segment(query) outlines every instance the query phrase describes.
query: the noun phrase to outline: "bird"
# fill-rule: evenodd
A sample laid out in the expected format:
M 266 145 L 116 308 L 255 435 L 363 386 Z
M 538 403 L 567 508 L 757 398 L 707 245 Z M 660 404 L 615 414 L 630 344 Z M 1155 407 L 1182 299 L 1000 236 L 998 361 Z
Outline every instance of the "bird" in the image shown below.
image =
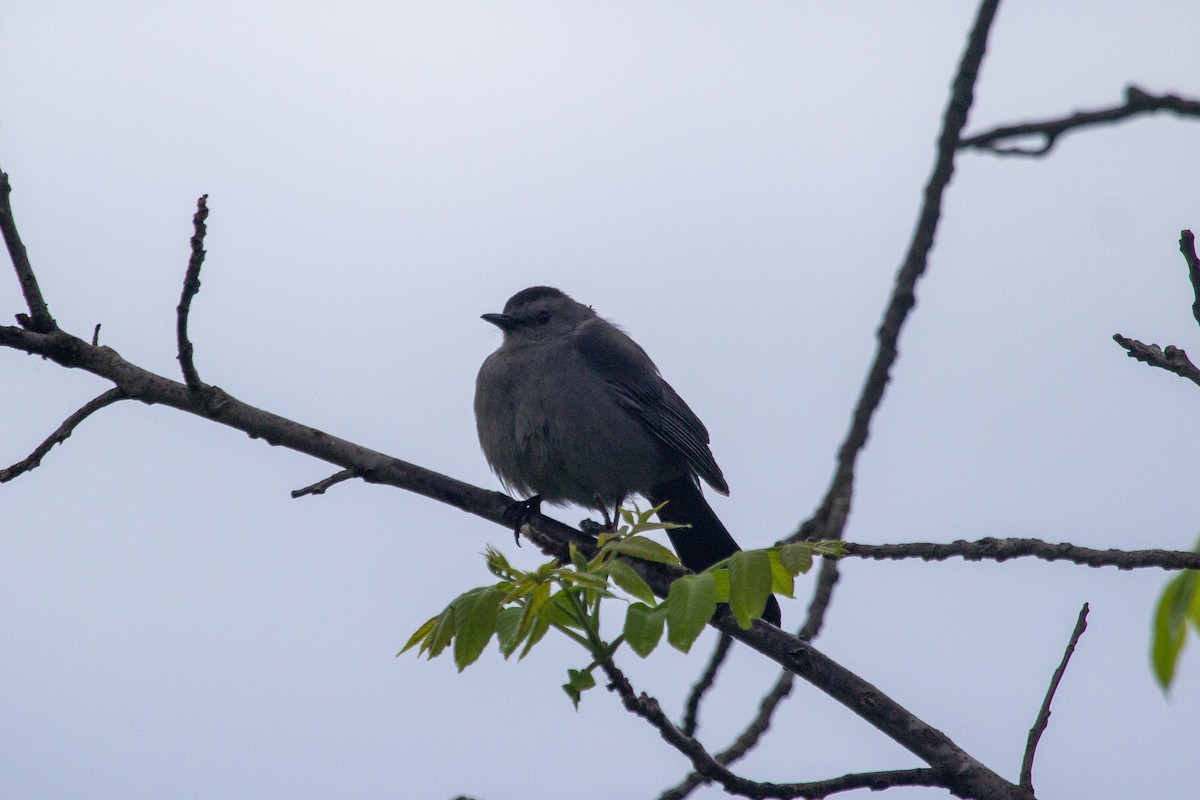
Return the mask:
M 730 489 L 711 451 L 709 433 L 699 418 L 663 377 L 646 352 L 621 329 L 556 288 L 536 285 L 513 294 L 500 313 L 484 313 L 481 318 L 502 330 L 503 342 L 482 364 L 476 380 L 474 408 L 479 439 L 486 460 L 507 490 L 529 498 L 528 502 L 570 503 L 607 514 L 628 498 L 640 494 L 657 507 L 660 520 L 687 526 L 666 531 L 682 564 L 697 573 L 741 550 L 706 500 L 699 481 L 725 496 Z M 761 617 L 775 626 L 780 625 L 780 607 L 772 595 Z

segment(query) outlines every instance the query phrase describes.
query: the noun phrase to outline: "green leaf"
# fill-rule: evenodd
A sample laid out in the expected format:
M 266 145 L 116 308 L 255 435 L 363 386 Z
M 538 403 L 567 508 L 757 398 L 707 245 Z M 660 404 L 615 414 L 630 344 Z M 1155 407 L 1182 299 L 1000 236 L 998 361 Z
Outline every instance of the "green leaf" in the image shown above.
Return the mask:
M 717 601 L 720 603 L 728 603 L 730 595 L 730 579 L 727 567 L 711 567 L 707 570 L 713 575 Z
M 778 549 L 782 566 L 793 576 L 806 573 L 811 569 L 813 562 L 813 546 L 807 542 L 798 542 L 785 545 Z
M 772 580 L 770 558 L 763 550 L 736 552 L 730 559 L 728 569 L 730 581 L 730 608 L 740 627 L 747 630 L 754 619 L 760 616 L 765 608 L 770 592 Z
M 672 583 L 668 594 L 667 609 L 668 640 L 672 646 L 686 653 L 698 637 L 716 610 L 716 589 L 712 572 L 705 572 L 695 575 L 684 576 Z
M 831 558 L 840 558 L 846 556 L 846 552 L 845 542 L 840 540 L 822 540 L 816 542 L 810 543 L 814 553 Z
M 396 654 L 399 656 L 427 638 L 432 631 L 439 618 L 438 616 L 434 616 L 427 621 L 415 631 L 401 650 Z M 424 647 L 421 652 L 425 649 Z
M 501 604 L 506 592 L 501 588 L 494 586 L 462 597 L 455 611 L 454 661 L 460 672 L 472 663 L 478 658 L 496 630 L 497 619 Z
M 583 630 L 587 629 L 587 621 L 578 618 L 578 610 L 568 597 L 566 588 L 555 593 L 541 613 L 547 616 L 548 624 Z M 580 594 L 576 591 L 576 597 Z
M 670 564 L 680 564 L 678 557 L 666 547 L 648 538 L 634 535 L 611 543 L 608 546 L 611 551 L 649 561 Z
M 1164 691 L 1169 687 L 1173 679 L 1178 659 L 1186 642 L 1186 621 L 1194 592 L 1196 580 L 1194 571 L 1185 571 L 1169 581 L 1162 594 L 1156 611 L 1151 655 L 1156 678 Z
M 662 605 L 654 608 L 640 602 L 631 604 L 627 609 L 623 632 L 626 640 L 638 656 L 645 658 L 656 648 L 662 636 L 665 620 L 665 616 Z
M 540 612 L 549 599 L 552 588 L 550 582 L 542 582 L 535 585 L 525 604 L 525 612 L 520 625 L 519 633 L 522 637 L 528 634 Z
M 452 602 L 438 617 L 430 634 L 422 648 L 422 652 L 427 651 L 430 660 L 438 656 L 448 645 L 452 639 L 454 634 L 455 603 Z
M 635 570 L 627 564 L 619 559 L 613 559 L 604 567 L 616 585 L 628 593 L 649 605 L 653 605 L 657 602 L 651 589 Z
M 575 585 L 587 588 L 601 591 L 605 591 L 610 587 L 607 578 L 602 575 L 565 569 L 558 571 L 558 577 L 564 584 L 571 585 Z
M 577 710 L 582 692 L 595 687 L 596 683 L 595 679 L 591 672 L 587 670 L 582 670 L 568 669 L 568 682 L 562 685 L 563 690 L 571 697 L 573 704 Z
M 503 579 L 508 579 L 512 578 L 515 571 L 511 566 L 504 555 L 495 548 L 488 546 L 485 552 L 485 556 L 487 567 L 494 575 Z
M 585 571 L 589 568 L 587 560 L 573 542 L 568 544 L 570 560 L 574 567 L 580 571 Z
M 529 629 L 528 636 L 525 646 L 520 654 L 519 659 L 524 659 L 536 644 L 538 644 L 545 635 L 550 626 L 550 614 L 546 613 L 540 613 L 535 616 Z
M 500 651 L 505 659 L 509 658 L 519 645 L 522 639 L 519 633 L 520 625 L 525 610 L 518 606 L 505 607 L 498 613 L 496 621 L 496 633 Z
M 789 597 L 794 597 L 794 577 L 783 564 L 777 548 L 772 548 L 767 551 L 770 562 L 771 574 L 771 592 Z

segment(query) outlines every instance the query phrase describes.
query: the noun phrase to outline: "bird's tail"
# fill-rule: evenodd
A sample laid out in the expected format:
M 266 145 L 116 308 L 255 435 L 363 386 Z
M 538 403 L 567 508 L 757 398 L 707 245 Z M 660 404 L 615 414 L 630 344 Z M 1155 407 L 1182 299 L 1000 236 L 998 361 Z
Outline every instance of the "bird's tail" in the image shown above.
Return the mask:
M 669 529 L 667 533 L 676 552 L 684 566 L 696 572 L 700 571 L 742 550 L 708 504 L 695 480 L 690 476 L 683 477 L 658 485 L 646 497 L 654 505 L 666 504 L 658 513 L 661 521 L 692 526 L 688 528 Z M 781 611 L 776 598 L 771 595 L 761 618 L 778 627 L 781 623 Z

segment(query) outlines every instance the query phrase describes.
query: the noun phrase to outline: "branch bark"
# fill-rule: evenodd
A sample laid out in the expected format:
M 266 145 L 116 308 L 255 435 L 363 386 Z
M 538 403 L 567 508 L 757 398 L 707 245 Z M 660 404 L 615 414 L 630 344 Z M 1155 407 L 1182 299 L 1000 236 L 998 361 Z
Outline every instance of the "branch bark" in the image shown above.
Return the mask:
M 1182 98 L 1172 94 L 1154 95 L 1133 85 L 1125 89 L 1126 102 L 1122 105 L 1094 111 L 1080 111 L 1062 118 L 1002 126 L 964 138 L 957 144 L 960 149 L 982 150 L 1003 156 L 1042 157 L 1051 151 L 1062 134 L 1083 128 L 1106 124 L 1112 124 L 1135 117 L 1166 111 L 1181 117 L 1200 118 L 1200 101 Z M 1042 137 L 1042 145 L 1035 147 L 1004 146 L 1005 142 L 1031 137 Z

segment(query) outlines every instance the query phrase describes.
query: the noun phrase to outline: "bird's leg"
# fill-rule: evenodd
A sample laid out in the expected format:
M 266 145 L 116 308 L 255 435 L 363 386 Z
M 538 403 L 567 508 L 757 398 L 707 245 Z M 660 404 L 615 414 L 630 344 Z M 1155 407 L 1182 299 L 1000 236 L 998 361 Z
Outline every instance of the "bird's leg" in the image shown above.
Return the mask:
M 520 546 L 520 535 L 521 529 L 530 519 L 535 514 L 539 514 L 542 497 L 538 493 L 524 500 L 512 503 L 504 512 L 503 518 L 506 523 L 513 526 L 514 539 L 518 547 Z
M 604 521 L 603 531 L 608 532 L 615 532 L 617 527 L 617 522 L 619 518 L 620 499 L 616 502 L 612 516 L 610 516 L 606 504 L 598 493 L 593 498 L 597 506 L 601 510 Z

